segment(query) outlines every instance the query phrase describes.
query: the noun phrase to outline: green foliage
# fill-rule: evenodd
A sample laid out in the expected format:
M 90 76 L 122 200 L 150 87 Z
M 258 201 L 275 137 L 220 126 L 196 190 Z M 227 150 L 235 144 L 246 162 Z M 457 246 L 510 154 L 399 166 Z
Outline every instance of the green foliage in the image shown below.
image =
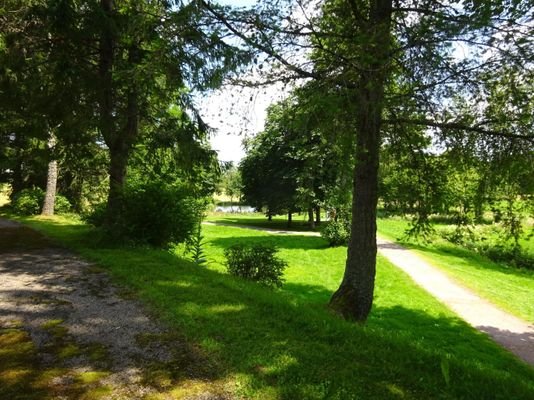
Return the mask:
M 342 248 L 325 248 L 323 239 L 296 235 L 274 235 L 264 232 L 212 225 L 202 226 L 207 243 L 205 252 L 215 261 L 206 268 L 199 268 L 165 251 L 150 249 L 104 249 L 94 245 L 95 230 L 71 220 L 57 218 L 53 221 L 35 220 L 30 223 L 110 271 L 117 284 L 124 285 L 150 307 L 156 316 L 191 340 L 207 359 L 209 371 L 227 371 L 216 375 L 215 385 L 237 388 L 230 396 L 254 399 L 386 399 L 393 398 L 494 399 L 530 399 L 534 389 L 532 369 L 457 318 L 454 313 L 419 287 L 407 276 L 382 258 L 378 260 L 377 271 L 376 304 L 365 328 L 341 320 L 327 310 L 323 305 L 342 277 L 346 250 Z M 287 284 L 276 292 L 222 273 L 223 249 L 230 243 L 272 242 L 279 246 L 289 264 L 286 274 Z M 450 386 L 446 386 L 440 364 L 445 357 L 449 363 Z M 169 390 L 181 393 L 189 388 L 179 380 Z M 500 277 L 500 284 L 513 282 L 511 273 Z M 527 303 L 534 291 L 524 291 L 522 303 Z M 480 272 L 486 274 L 492 271 L 484 267 Z
M 516 236 L 509 236 L 507 232 L 509 228 L 504 221 L 500 226 L 494 225 L 487 228 L 478 229 L 474 226 L 457 226 L 453 228 L 439 230 L 441 237 L 452 243 L 483 255 L 496 262 L 505 264 L 520 268 L 524 268 L 534 270 L 534 254 L 531 254 L 519 244 L 521 228 L 517 228 Z M 516 221 L 517 225 L 522 226 L 521 221 Z
M 98 226 L 102 226 L 111 238 L 119 242 L 129 242 L 137 244 L 144 244 L 159 247 L 168 246 L 186 241 L 192 234 L 198 219 L 197 213 L 196 200 L 190 196 L 185 188 L 178 185 L 173 185 L 155 181 L 147 183 L 131 183 L 126 186 L 122 194 L 121 208 L 112 225 L 106 225 L 106 208 L 102 205 L 96 208 L 88 218 L 90 222 Z
M 283 283 L 282 275 L 288 264 L 276 256 L 277 249 L 272 246 L 260 244 L 248 245 L 238 244 L 225 249 L 224 254 L 226 258 L 227 269 L 230 274 L 246 279 L 258 282 L 270 287 L 281 287 Z
M 19 215 L 35 215 L 40 213 L 41 209 L 44 199 L 44 191 L 39 188 L 34 188 L 30 189 L 25 189 L 13 195 L 12 206 L 14 212 Z
M 346 104 L 333 93 L 311 83 L 293 91 L 287 99 L 270 106 L 268 110 L 265 130 L 247 143 L 247 154 L 240 165 L 245 201 L 259 209 L 266 207 L 269 215 L 283 214 L 300 210 L 306 210 L 318 207 L 338 207 L 351 201 L 345 198 L 350 195 L 352 138 L 341 134 L 346 126 L 349 116 L 335 117 L 334 122 L 329 118 L 335 109 L 342 109 Z
M 339 219 L 341 220 L 334 220 L 330 221 L 321 227 L 321 231 L 320 232 L 322 237 L 327 240 L 330 246 L 337 246 L 348 245 L 351 230 L 349 221 Z
M 219 186 L 219 190 L 225 194 L 230 197 L 232 203 L 234 199 L 240 200 L 242 196 L 242 183 L 240 170 L 239 170 L 232 164 L 224 170 L 222 174 L 221 179 Z
M 19 215 L 35 215 L 40 214 L 43 205 L 45 194 L 42 189 L 36 187 L 29 189 L 24 189 L 13 195 L 12 208 L 13 212 Z M 70 202 L 63 196 L 56 193 L 54 211 L 60 214 L 70 212 L 72 208 Z
M 59 214 L 63 214 L 72 211 L 72 207 L 70 202 L 69 201 L 65 196 L 58 194 L 56 194 L 54 208 L 55 212 Z
M 200 266 L 206 264 L 206 259 L 203 247 L 204 243 L 204 237 L 201 232 L 201 221 L 199 221 L 196 229 L 193 235 L 189 239 L 187 245 L 187 250 L 191 257 L 191 260 L 196 264 Z

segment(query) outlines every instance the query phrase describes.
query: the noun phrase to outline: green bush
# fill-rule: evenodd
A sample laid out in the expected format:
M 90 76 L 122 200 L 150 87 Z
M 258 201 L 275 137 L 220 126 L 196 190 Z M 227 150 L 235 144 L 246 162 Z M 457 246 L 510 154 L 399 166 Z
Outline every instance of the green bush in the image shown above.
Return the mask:
M 161 182 L 155 182 L 143 183 L 135 182 L 125 186 L 122 196 L 121 205 L 111 220 L 112 224 L 106 224 L 106 208 L 103 204 L 96 207 L 92 213 L 86 217 L 87 221 L 97 226 L 102 226 L 110 238 L 118 242 L 150 245 L 156 247 L 164 247 L 183 242 L 190 238 L 198 221 L 198 208 L 197 201 L 189 195 L 188 191 L 182 187 Z
M 44 199 L 44 191 L 39 188 L 32 188 L 30 189 L 24 189 L 17 193 L 13 195 L 12 206 L 13 212 L 19 215 L 32 215 L 39 214 L 41 210 Z
M 101 202 L 103 203 L 94 204 L 91 209 L 86 211 L 82 213 L 81 218 L 86 222 L 97 227 L 103 226 L 105 222 L 106 212 L 106 202 Z
M 325 224 L 321 229 L 321 236 L 326 240 L 327 240 L 330 246 L 336 246 L 347 245 L 350 237 L 350 224 L 348 221 L 340 220 L 337 221 L 333 220 Z
M 56 194 L 54 209 L 55 213 L 62 214 L 64 214 L 72 211 L 72 207 L 69 201 L 66 197 L 62 195 Z
M 235 276 L 250 280 L 255 281 L 270 287 L 281 287 L 283 283 L 283 273 L 288 264 L 276 256 L 277 249 L 272 246 L 258 244 L 256 245 L 248 245 L 238 244 L 225 249 L 224 253 L 227 261 L 226 265 L 229 273 Z
M 35 215 L 41 213 L 45 196 L 45 192 L 39 188 L 33 188 L 29 189 L 24 189 L 17 193 L 13 196 L 12 207 L 13 212 L 19 215 Z M 57 214 L 66 213 L 71 211 L 71 204 L 63 195 L 56 194 L 54 210 Z

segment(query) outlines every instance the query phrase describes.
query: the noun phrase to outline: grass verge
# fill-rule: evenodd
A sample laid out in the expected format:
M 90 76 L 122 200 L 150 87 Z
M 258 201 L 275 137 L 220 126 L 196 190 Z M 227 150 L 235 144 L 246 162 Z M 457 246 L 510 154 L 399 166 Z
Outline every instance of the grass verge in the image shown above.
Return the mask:
M 43 219 L 35 218 L 26 222 L 107 269 L 116 280 L 130 289 L 168 323 L 192 341 L 218 366 L 213 378 L 232 390 L 236 395 L 248 398 L 266 399 L 451 398 L 500 398 L 530 399 L 534 393 L 534 371 L 480 333 L 473 330 L 425 292 L 414 285 L 407 276 L 380 258 L 378 264 L 375 308 L 368 323 L 364 326 L 348 323 L 331 314 L 324 305 L 342 276 L 345 248 L 327 248 L 322 238 L 299 236 L 275 236 L 266 233 L 221 226 L 205 226 L 204 231 L 209 268 L 199 267 L 168 252 L 148 249 L 103 248 L 94 229 L 68 218 Z M 239 242 L 267 242 L 280 248 L 281 256 L 289 263 L 284 289 L 275 291 L 231 277 L 224 273 L 222 252 L 228 245 Z M 183 388 L 177 386 L 172 393 L 179 399 Z

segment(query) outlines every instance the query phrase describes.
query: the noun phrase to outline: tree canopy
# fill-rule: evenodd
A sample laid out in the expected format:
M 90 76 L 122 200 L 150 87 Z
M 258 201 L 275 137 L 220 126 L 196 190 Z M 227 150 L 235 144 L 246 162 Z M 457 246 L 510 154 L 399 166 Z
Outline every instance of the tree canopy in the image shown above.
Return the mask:
M 420 150 L 421 135 L 426 135 L 447 149 L 475 149 L 491 158 L 508 146 L 519 154 L 532 154 L 532 103 L 528 93 L 532 91 L 533 38 L 531 30 L 534 9 L 530 1 L 508 2 L 504 1 L 490 2 L 468 1 L 444 3 L 433 0 L 413 1 L 373 0 L 369 1 L 330 0 L 322 2 L 265 2 L 248 11 L 224 13 L 205 2 L 207 8 L 246 44 L 263 53 L 267 60 L 277 64 L 264 75 L 264 81 L 302 79 L 312 79 L 320 86 L 337 92 L 347 105 L 339 112 L 348 117 L 346 134 L 354 137 L 352 227 L 345 273 L 342 284 L 331 299 L 331 307 L 346 318 L 361 321 L 366 319 L 372 305 L 376 258 L 376 211 L 378 199 L 379 155 L 381 144 L 401 142 L 414 150 Z M 411 159 L 422 167 L 432 165 L 427 156 Z M 425 207 L 419 207 L 422 217 L 425 221 Z

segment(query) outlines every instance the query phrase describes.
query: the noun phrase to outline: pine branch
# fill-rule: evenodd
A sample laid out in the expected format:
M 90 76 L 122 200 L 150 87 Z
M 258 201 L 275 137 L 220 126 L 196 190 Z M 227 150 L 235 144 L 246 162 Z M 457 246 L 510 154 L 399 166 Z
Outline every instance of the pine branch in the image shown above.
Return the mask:
M 512 133 L 512 132 L 487 129 L 476 125 L 475 126 L 462 124 L 457 122 L 440 122 L 427 119 L 419 119 L 393 118 L 381 121 L 386 124 L 399 124 L 397 123 L 405 124 L 423 126 L 445 129 L 457 130 L 481 134 L 489 136 L 494 136 L 512 139 L 518 139 L 525 140 L 531 143 L 534 143 L 534 135 L 524 135 Z

